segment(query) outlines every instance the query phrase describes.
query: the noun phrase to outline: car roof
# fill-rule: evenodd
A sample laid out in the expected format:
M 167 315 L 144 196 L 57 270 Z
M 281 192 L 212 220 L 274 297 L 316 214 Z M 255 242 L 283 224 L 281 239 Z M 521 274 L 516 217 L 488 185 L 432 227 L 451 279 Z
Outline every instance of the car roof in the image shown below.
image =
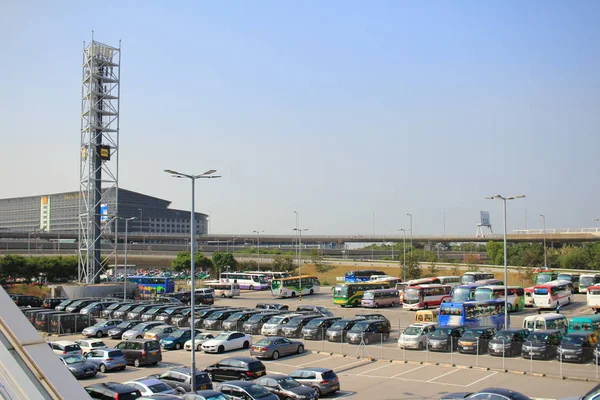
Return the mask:
M 561 332 L 561 331 L 557 329 L 552 329 L 554 330 L 537 330 L 531 333 L 532 334 L 549 334 Z
M 161 383 L 161 381 L 156 378 L 140 378 L 142 379 L 137 379 L 129 382 L 135 382 L 143 384 L 147 386 L 152 385 L 159 383 Z
M 509 389 L 501 388 L 489 388 L 479 391 L 479 392 L 498 394 L 511 398 L 529 399 L 528 398 L 528 397 L 518 392 Z
M 70 341 L 60 340 L 62 341 L 56 341 L 50 342 L 50 343 L 62 345 L 78 345 L 77 343 Z
M 221 383 L 221 385 L 227 385 L 241 387 L 246 387 L 251 386 L 256 384 L 256 382 L 252 381 L 247 381 L 236 380 L 232 381 L 226 381 Z
M 470 327 L 465 329 L 465 331 L 473 331 L 489 329 L 493 329 L 495 327 L 491 326 L 479 326 L 477 327 Z
M 87 386 L 86 387 L 86 388 L 90 388 L 107 389 L 119 392 L 128 392 L 137 391 L 137 390 L 130 386 L 123 384 L 115 382 L 106 382 L 102 383 L 98 383 Z
M 421 323 L 414 323 L 408 326 L 420 327 L 433 326 L 437 325 L 437 323 L 433 322 L 425 322 Z
M 230 357 L 222 360 L 220 361 L 227 360 L 236 360 L 241 361 L 246 363 L 259 362 L 261 361 L 251 357 L 245 357 L 241 356 L 239 357 Z
M 329 368 L 317 367 L 304 367 L 297 370 L 298 371 L 307 371 L 318 372 L 322 373 L 331 371 L 333 370 Z
M 177 368 L 173 368 L 167 371 L 164 372 L 167 372 L 172 371 L 185 374 L 190 375 L 190 368 L 186 367 L 175 367 Z M 199 374 L 207 374 L 205 371 L 199 370 L 197 368 L 196 372 L 197 376 Z
M 275 374 L 268 374 L 261 377 L 262 378 L 279 379 L 287 378 L 289 376 L 282 374 L 277 374 L 273 373 Z

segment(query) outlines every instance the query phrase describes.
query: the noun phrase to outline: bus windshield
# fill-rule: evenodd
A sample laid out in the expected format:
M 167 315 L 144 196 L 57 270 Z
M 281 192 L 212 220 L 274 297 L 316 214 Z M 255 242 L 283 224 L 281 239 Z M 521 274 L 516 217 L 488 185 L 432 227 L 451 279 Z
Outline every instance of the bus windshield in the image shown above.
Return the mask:
M 492 289 L 486 289 L 488 288 L 484 289 L 478 289 L 475 291 L 474 300 L 477 301 L 483 301 L 491 299 Z
M 461 279 L 461 282 L 464 283 L 471 283 L 475 282 L 475 276 L 473 275 L 463 275 Z
M 538 284 L 542 284 L 550 282 L 552 280 L 552 276 L 549 274 L 539 274 L 536 279 L 536 283 Z
M 346 285 L 336 285 L 334 291 L 334 296 L 339 297 L 347 297 L 348 295 L 348 286 Z
M 375 298 L 375 294 L 372 292 L 368 292 L 368 291 L 363 294 L 363 299 L 371 300 Z
M 470 299 L 471 289 L 467 287 L 456 287 L 454 291 L 452 299 L 452 302 L 464 302 L 469 300 Z
M 557 278 L 557 280 L 563 280 L 572 281 L 572 275 L 570 274 L 559 274 Z
M 584 287 L 593 286 L 596 282 L 596 278 L 592 276 L 586 276 L 580 278 L 580 287 Z
M 419 298 L 420 290 L 415 288 L 406 288 L 404 291 L 404 298 L 410 300 L 418 300 Z

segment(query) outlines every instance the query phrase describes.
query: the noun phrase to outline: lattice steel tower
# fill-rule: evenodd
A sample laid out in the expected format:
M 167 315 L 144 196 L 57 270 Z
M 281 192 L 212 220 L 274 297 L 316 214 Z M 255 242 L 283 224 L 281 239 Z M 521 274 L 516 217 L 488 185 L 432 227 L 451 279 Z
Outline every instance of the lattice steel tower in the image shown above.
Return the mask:
M 105 264 L 116 254 L 115 242 L 102 239 L 103 234 L 110 231 L 114 222 L 113 234 L 117 237 L 116 224 L 118 212 L 118 171 L 120 72 L 121 48 L 112 47 L 95 41 L 92 35 L 92 41 L 86 46 L 84 42 L 83 61 L 80 161 L 79 226 L 79 282 L 88 283 L 97 283 L 103 267 L 101 256 L 101 242 L 110 243 L 111 250 L 105 255 Z

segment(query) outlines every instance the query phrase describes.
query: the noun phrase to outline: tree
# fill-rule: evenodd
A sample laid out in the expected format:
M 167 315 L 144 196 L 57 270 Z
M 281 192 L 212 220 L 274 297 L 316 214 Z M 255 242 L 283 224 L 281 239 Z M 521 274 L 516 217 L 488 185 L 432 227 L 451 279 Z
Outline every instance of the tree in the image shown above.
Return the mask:
M 326 264 L 323 261 L 323 257 L 321 251 L 318 249 L 312 249 L 309 253 L 309 257 L 311 261 L 311 263 L 315 265 L 315 270 L 320 273 L 324 273 L 329 271 L 334 268 L 334 266 Z
M 212 256 L 212 260 L 215 268 L 221 270 L 225 270 L 227 266 L 233 271 L 237 270 L 238 263 L 233 254 L 231 253 L 215 252 Z
M 405 268 L 406 268 L 406 278 L 407 280 L 418 279 L 422 277 L 422 271 L 416 257 L 412 256 L 407 256 L 407 260 Z M 404 276 L 404 271 L 402 271 L 402 276 Z
M 467 271 L 474 272 L 480 271 L 480 267 L 475 263 L 479 261 L 473 254 L 467 254 L 465 257 L 465 262 L 467 265 Z
M 486 250 L 487 256 L 491 264 L 498 265 L 503 265 L 503 243 L 493 241 L 489 241 L 486 246 Z
M 274 271 L 292 271 L 294 268 L 294 260 L 292 255 L 275 255 L 273 258 L 273 262 L 272 266 Z
M 562 268 L 577 269 L 590 269 L 590 258 L 588 253 L 583 249 L 579 247 L 565 247 L 560 258 L 560 263 Z
M 430 277 L 434 277 L 438 275 L 439 271 L 439 269 L 436 265 L 435 261 L 431 261 L 426 272 L 426 276 Z
M 191 260 L 189 252 L 180 252 L 172 262 L 171 267 L 177 272 L 184 272 L 191 273 Z M 211 259 L 206 257 L 202 252 L 196 252 L 194 256 L 195 266 L 196 268 L 206 272 L 214 267 L 214 265 Z

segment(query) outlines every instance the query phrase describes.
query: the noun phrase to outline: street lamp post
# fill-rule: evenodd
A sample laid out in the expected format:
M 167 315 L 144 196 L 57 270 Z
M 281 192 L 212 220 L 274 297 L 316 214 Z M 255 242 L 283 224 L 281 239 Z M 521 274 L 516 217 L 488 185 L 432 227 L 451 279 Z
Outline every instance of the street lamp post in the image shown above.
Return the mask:
M 260 255 L 260 241 L 259 237 L 260 233 L 264 232 L 265 231 L 254 230 L 253 232 L 257 234 L 257 243 L 258 261 L 258 271 L 260 271 L 260 260 L 261 262 Z
M 398 229 L 398 230 L 403 232 L 403 282 L 406 282 L 406 237 L 406 230 L 404 229 Z
M 220 178 L 220 176 L 212 175 L 217 170 L 210 170 L 198 175 L 183 174 L 166 168 L 165 172 L 176 178 L 186 178 L 191 180 L 191 220 L 190 224 L 191 236 L 190 246 L 191 260 L 191 287 L 190 296 L 191 300 L 190 325 L 192 332 L 190 340 L 191 340 L 191 387 L 196 389 L 196 381 L 195 336 L 194 332 L 195 326 L 195 302 L 196 298 L 195 293 L 195 273 L 194 247 L 196 236 L 195 213 L 195 183 L 196 179 L 203 179 Z
M 503 201 L 503 227 L 504 251 L 503 255 L 504 261 L 504 288 L 505 310 L 504 308 L 505 320 L 504 329 L 508 329 L 509 327 L 508 313 L 507 290 L 508 281 L 507 250 L 507 226 L 506 206 L 507 200 L 512 200 L 526 197 L 523 195 L 510 196 L 506 197 L 497 194 L 493 196 L 486 197 L 486 199 L 498 199 Z
M 130 217 L 128 218 L 120 217 L 118 218 L 125 221 L 125 237 L 124 241 L 125 246 L 124 257 L 124 295 L 123 300 L 126 301 L 127 299 L 126 292 L 127 294 L 127 278 L 128 256 L 128 223 L 130 220 L 134 220 L 138 218 L 134 217 Z M 115 272 L 116 274 L 116 269 Z
M 542 217 L 543 225 L 543 236 L 544 256 L 544 267 L 547 268 L 547 258 L 546 239 L 546 231 L 545 216 L 544 214 L 540 214 L 541 219 Z
M 407 217 L 408 215 L 410 219 L 410 225 L 409 230 L 410 228 L 410 237 L 411 253 L 412 255 L 413 243 L 413 217 L 411 213 L 407 213 Z
M 309 229 L 294 228 L 294 230 L 298 232 L 299 236 L 299 241 L 298 262 L 298 273 L 299 277 L 302 276 L 301 273 L 301 253 L 302 247 L 301 236 L 303 231 L 307 231 Z M 299 279 L 299 299 L 301 302 L 302 294 L 302 284 L 301 279 Z

